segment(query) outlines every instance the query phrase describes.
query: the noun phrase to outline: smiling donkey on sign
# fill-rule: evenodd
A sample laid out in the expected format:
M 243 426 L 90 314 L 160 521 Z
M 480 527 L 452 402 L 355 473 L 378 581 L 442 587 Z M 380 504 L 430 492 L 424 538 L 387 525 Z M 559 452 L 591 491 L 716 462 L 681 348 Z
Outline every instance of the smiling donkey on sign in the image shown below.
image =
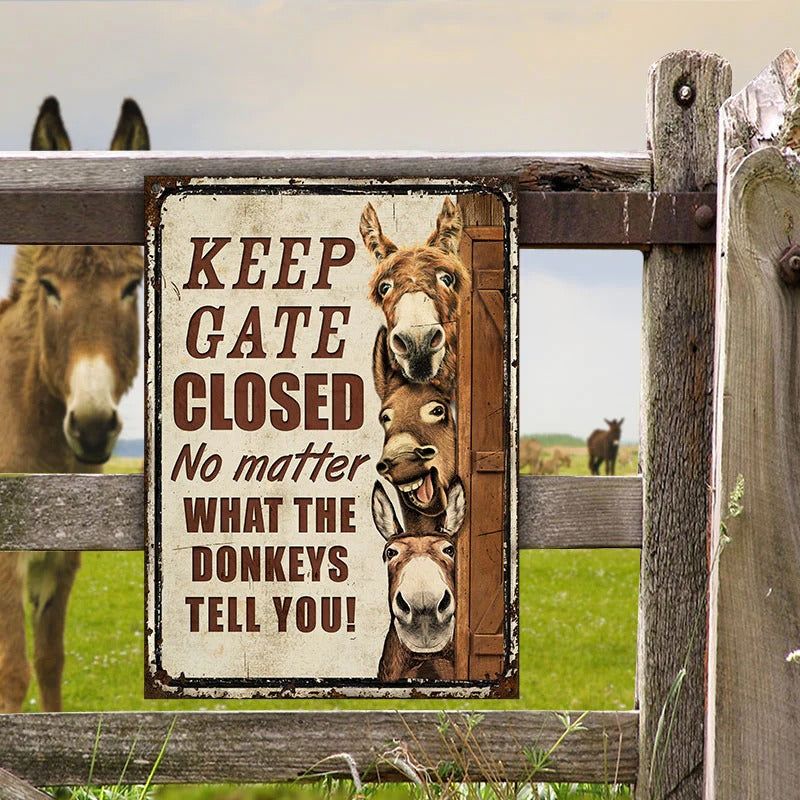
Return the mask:
M 109 457 L 121 429 L 117 405 L 122 394 L 131 386 L 137 370 L 138 330 L 137 293 L 144 269 L 141 248 L 130 246 L 22 246 L 17 249 L 10 295 L 0 303 L 0 473 L 99 472 Z M 68 598 L 81 555 L 76 552 L 43 551 L 34 553 L 0 552 L 0 712 L 19 712 L 31 678 L 25 643 L 24 596 L 25 588 L 32 606 L 34 661 L 43 711 L 56 711 L 61 709 L 61 678 L 64 661 L 64 627 Z M 48 98 L 42 106 L 32 136 L 32 150 L 66 150 L 71 148 L 56 98 Z M 147 129 L 136 102 L 125 100 L 111 147 L 116 150 L 150 149 Z

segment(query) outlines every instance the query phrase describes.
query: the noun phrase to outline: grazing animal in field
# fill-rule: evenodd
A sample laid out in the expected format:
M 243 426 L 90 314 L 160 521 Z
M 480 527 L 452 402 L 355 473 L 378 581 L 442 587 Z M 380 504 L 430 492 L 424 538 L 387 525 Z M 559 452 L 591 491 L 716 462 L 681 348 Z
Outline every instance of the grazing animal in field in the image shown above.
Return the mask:
M 144 270 L 141 248 L 130 246 L 27 246 L 17 249 L 10 293 L 0 306 L 0 473 L 98 472 L 111 453 L 121 428 L 117 405 L 122 394 L 131 386 L 137 370 L 138 332 L 137 294 Z M 24 602 L 25 582 L 32 609 L 35 667 L 43 711 L 61 710 L 61 678 L 64 661 L 64 627 L 68 598 L 81 555 L 76 552 L 41 551 L 36 553 L 0 552 L 0 712 L 20 712 L 31 676 L 26 652 Z M 32 150 L 71 148 L 55 98 L 48 98 L 42 106 L 32 135 Z M 147 127 L 136 102 L 125 100 L 111 147 L 117 150 L 149 148 Z
M 558 462 L 559 466 L 571 466 L 571 458 L 569 454 L 563 452 L 559 449 L 555 449 L 553 453 L 553 458 Z
M 387 347 L 392 368 L 405 376 L 406 380 L 415 383 L 435 383 L 449 396 L 453 396 L 456 386 L 457 330 L 461 294 L 469 290 L 470 276 L 457 254 L 463 226 L 460 209 L 447 197 L 436 222 L 436 228 L 423 246 L 399 248 L 384 235 L 375 208 L 369 202 L 361 215 L 360 230 L 364 243 L 376 262 L 376 268 L 370 283 L 370 299 L 383 310 L 388 328 Z
M 438 517 L 445 513 L 448 489 L 456 477 L 456 426 L 449 398 L 440 388 L 431 383 L 409 383 L 391 367 L 386 346 L 387 329 L 383 326 L 378 332 L 373 351 L 373 375 L 376 392 L 381 399 L 380 422 L 384 430 L 384 445 L 377 467 L 378 473 L 396 487 L 406 531 L 411 534 L 430 531 Z
M 540 462 L 540 474 L 545 475 L 557 475 L 560 464 L 560 460 L 554 457 L 553 458 Z
M 614 475 L 616 462 L 621 436 L 621 428 L 624 418 L 617 419 L 610 420 L 604 419 L 609 428 L 608 430 L 597 429 L 592 432 L 588 439 L 589 463 L 590 472 L 594 475 L 599 475 L 600 468 L 604 460 L 606 465 L 605 469 L 606 475 Z
M 519 467 L 521 471 L 524 466 L 529 466 L 531 474 L 536 474 L 542 450 L 542 445 L 537 439 L 529 437 L 524 437 L 519 440 Z
M 378 677 L 383 683 L 412 678 L 450 680 L 454 678 L 454 636 L 456 603 L 455 584 L 455 539 L 463 524 L 466 512 L 465 494 L 460 480 L 456 479 L 448 491 L 444 523 L 437 531 L 432 525 L 426 533 L 410 535 L 401 528 L 390 499 L 379 482 L 375 483 L 372 498 L 373 521 L 386 542 L 382 558 L 387 565 L 389 590 L 388 595 L 391 619 L 378 669 Z

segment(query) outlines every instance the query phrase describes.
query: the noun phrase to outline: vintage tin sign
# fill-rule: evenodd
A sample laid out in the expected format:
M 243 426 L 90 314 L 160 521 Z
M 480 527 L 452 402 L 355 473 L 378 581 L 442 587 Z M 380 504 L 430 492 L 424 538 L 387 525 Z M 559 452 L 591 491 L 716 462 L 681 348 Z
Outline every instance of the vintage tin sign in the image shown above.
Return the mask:
M 516 251 L 514 194 L 508 187 L 450 181 L 375 182 L 152 177 L 147 179 L 147 653 L 147 696 L 515 696 L 517 692 L 516 399 Z

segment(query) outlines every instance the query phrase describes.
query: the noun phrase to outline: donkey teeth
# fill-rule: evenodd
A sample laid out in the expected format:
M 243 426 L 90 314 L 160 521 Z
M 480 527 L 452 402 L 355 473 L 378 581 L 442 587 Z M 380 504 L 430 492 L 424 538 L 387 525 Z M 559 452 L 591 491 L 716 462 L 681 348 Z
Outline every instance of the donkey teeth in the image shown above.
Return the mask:
M 420 478 L 419 480 L 406 484 L 396 487 L 401 491 L 406 493 L 414 491 L 422 485 L 424 479 Z

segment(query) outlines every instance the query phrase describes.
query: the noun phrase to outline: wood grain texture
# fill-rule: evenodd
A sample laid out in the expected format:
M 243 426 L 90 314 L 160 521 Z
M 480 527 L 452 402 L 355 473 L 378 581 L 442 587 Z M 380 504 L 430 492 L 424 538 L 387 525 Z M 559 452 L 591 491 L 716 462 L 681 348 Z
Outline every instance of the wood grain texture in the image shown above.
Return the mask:
M 340 711 L 323 712 L 111 713 L 32 714 L 0 716 L 0 763 L 10 766 L 18 776 L 36 785 L 86 783 L 98 724 L 101 730 L 95 759 L 93 783 L 117 784 L 128 756 L 132 755 L 124 783 L 144 783 L 174 719 L 175 725 L 154 781 L 158 783 L 277 782 L 328 774 L 350 778 L 348 766 L 337 754 L 348 753 L 355 761 L 362 777 L 396 780 L 403 779 L 380 755 L 407 751 L 420 763 L 431 768 L 454 758 L 442 739 L 440 712 Z M 462 746 L 469 778 L 476 780 L 487 773 L 500 780 L 525 780 L 528 776 L 523 747 L 550 748 L 565 728 L 554 712 L 516 712 L 486 711 L 474 731 L 473 750 L 482 754 L 478 762 L 469 756 L 462 739 L 469 715 L 448 711 L 449 730 L 447 740 Z M 581 721 L 585 729 L 570 733 L 556 749 L 550 771 L 539 776 L 549 781 L 611 781 L 628 784 L 635 777 L 637 758 L 637 714 L 633 712 L 592 712 Z
M 568 548 L 634 548 L 642 546 L 642 483 L 639 477 L 623 477 L 521 476 L 519 480 L 519 521 L 520 547 L 537 549 Z
M 61 190 L 143 191 L 143 177 L 154 175 L 225 177 L 394 178 L 400 177 L 467 178 L 492 177 L 518 180 L 521 186 L 536 189 L 571 189 L 595 191 L 648 191 L 651 184 L 651 157 L 649 153 L 527 153 L 509 154 L 400 152 L 396 153 L 376 152 L 192 152 L 150 151 L 116 153 L 79 151 L 57 152 L 6 152 L 0 159 L 0 190 L 54 191 Z
M 520 191 L 518 212 L 519 244 L 523 247 L 610 247 L 624 249 L 642 249 L 654 244 L 693 244 L 714 242 L 714 227 L 699 228 L 693 214 L 700 205 L 716 206 L 713 193 L 592 192 L 542 192 Z M 142 189 L 110 190 L 4 190 L 0 188 L 0 243 L 142 244 L 144 240 L 144 207 Z M 497 225 L 491 205 L 485 198 L 475 206 L 472 225 Z
M 637 691 L 641 717 L 638 798 L 682 800 L 699 797 L 702 792 L 704 696 L 704 618 L 707 583 L 706 533 L 710 510 L 709 485 L 711 456 L 712 384 L 714 312 L 714 249 L 710 246 L 673 247 L 656 245 L 645 258 L 643 275 L 642 422 L 640 462 L 642 466 L 644 515 L 640 591 Z M 724 60 L 712 54 L 686 51 L 669 54 L 651 68 L 648 92 L 648 137 L 654 160 L 653 191 L 714 191 L 716 182 L 717 113 L 720 105 L 730 92 L 730 68 Z M 672 685 L 685 665 L 687 671 L 680 695 L 671 710 L 672 728 L 670 737 L 661 736 L 658 752 L 653 753 L 660 716 Z M 680 86 L 688 86 L 695 97 L 689 106 L 680 105 L 677 99 Z
M 40 791 L 28 783 L 20 779 L 10 772 L 0 768 L 0 800 L 51 800 L 51 796 Z
M 141 550 L 144 542 L 144 476 L 133 475 L 29 475 L 0 478 L 0 550 L 44 550 L 57 549 L 102 550 Z M 523 549 L 640 547 L 642 538 L 642 503 L 641 480 L 637 477 L 606 478 L 521 476 L 519 480 L 519 546 Z
M 800 153 L 784 149 L 800 106 L 797 57 L 785 51 L 753 82 L 724 105 L 721 120 L 721 230 L 718 284 L 718 334 L 715 418 L 714 512 L 711 527 L 714 558 L 710 599 L 706 797 L 711 800 L 745 797 L 796 797 L 800 778 L 800 663 L 786 662 L 786 654 L 800 648 L 800 503 L 797 492 L 800 456 L 800 286 L 787 287 L 776 268 L 789 243 L 800 244 Z M 732 516 L 728 501 L 740 475 L 744 482 L 743 513 Z M 722 546 L 724 524 L 730 540 Z

